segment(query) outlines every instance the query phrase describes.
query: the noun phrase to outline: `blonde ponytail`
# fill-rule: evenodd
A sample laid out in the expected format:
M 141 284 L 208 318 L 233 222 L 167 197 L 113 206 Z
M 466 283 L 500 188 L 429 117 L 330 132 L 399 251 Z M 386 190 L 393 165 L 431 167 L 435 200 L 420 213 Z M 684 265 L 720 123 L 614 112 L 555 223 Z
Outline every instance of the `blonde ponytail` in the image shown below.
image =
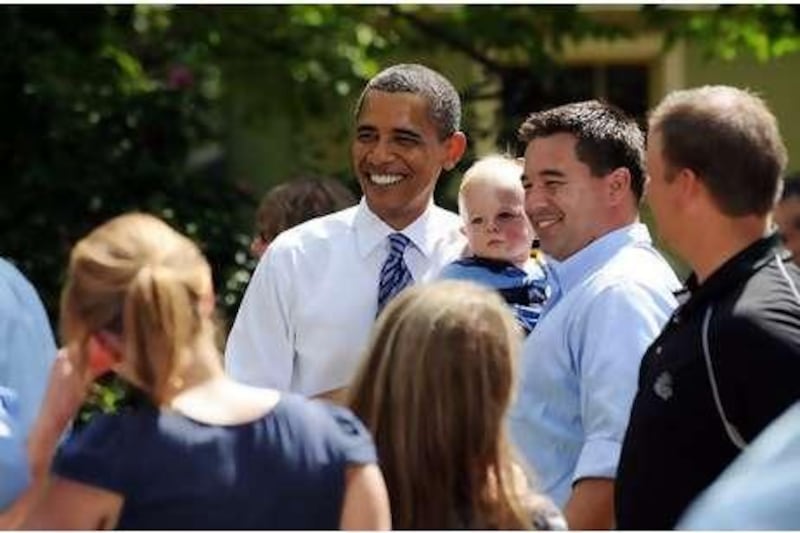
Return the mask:
M 202 334 L 214 332 L 210 319 L 199 312 L 200 300 L 210 292 L 210 268 L 197 247 L 190 240 L 176 232 L 159 219 L 146 214 L 128 214 L 115 218 L 96 229 L 76 245 L 72 252 L 67 284 L 62 297 L 62 335 L 65 342 L 85 343 L 91 334 L 100 330 L 107 330 L 122 336 L 123 356 L 138 382 L 156 404 L 161 404 L 166 398 L 170 384 L 184 363 L 184 359 Z

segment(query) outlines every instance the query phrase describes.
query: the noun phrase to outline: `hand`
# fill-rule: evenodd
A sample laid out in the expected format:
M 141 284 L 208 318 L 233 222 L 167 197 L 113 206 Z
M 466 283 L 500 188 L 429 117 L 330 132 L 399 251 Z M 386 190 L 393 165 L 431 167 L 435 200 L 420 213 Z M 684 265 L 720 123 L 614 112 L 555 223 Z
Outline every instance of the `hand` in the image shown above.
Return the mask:
M 96 369 L 83 368 L 79 361 L 78 353 L 75 349 L 62 348 L 57 354 L 50 373 L 48 384 L 40 410 L 28 437 L 27 446 L 29 466 L 32 476 L 32 482 L 22 495 L 5 511 L 0 514 L 0 529 L 14 529 L 20 526 L 38 500 L 46 485 L 46 480 L 57 444 L 64 431 L 80 407 L 87 393 L 88 387 L 98 374 Z
M 90 384 L 102 371 L 80 364 L 77 349 L 70 347 L 60 348 L 51 369 L 48 384 L 39 414 L 28 439 L 28 453 L 34 478 L 44 475 L 49 469 L 50 463 L 57 444 L 64 431 L 84 401 Z

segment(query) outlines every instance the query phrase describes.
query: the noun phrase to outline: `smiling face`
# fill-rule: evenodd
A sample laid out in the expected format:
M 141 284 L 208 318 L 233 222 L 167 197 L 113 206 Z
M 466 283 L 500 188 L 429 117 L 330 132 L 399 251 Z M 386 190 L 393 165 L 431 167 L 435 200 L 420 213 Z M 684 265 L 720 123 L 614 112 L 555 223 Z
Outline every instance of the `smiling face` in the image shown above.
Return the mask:
M 518 181 L 516 186 L 490 179 L 475 179 L 461 191 L 461 211 L 464 224 L 464 231 L 472 251 L 478 257 L 507 261 L 519 265 L 524 263 L 529 258 L 534 234 L 530 223 L 525 215 L 524 204 L 524 190 Z
M 442 170 L 451 170 L 463 153 L 466 142 L 462 133 L 457 132 L 444 140 L 439 139 L 436 126 L 429 116 L 427 102 L 419 95 L 404 92 L 392 93 L 374 90 L 367 93 L 357 119 L 356 135 L 351 148 L 353 167 L 369 207 L 378 217 L 395 229 L 403 229 L 419 217 L 431 201 L 436 182 Z
M 588 166 L 577 158 L 575 148 L 578 141 L 573 134 L 559 133 L 550 136 L 535 138 L 526 146 L 523 182 L 525 189 L 525 208 L 544 252 L 558 261 L 563 261 L 607 232 L 607 192 L 608 184 L 606 178 L 593 176 Z

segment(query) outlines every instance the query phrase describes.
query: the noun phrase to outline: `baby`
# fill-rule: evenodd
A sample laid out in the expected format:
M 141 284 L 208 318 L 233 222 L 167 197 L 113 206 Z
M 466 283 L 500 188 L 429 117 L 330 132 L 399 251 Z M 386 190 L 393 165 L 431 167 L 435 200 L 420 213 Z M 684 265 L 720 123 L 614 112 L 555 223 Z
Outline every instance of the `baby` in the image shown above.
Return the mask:
M 467 238 L 472 255 L 458 260 L 446 266 L 441 273 L 441 278 L 468 280 L 496 289 L 513 308 L 519 322 L 526 333 L 530 333 L 538 321 L 542 306 L 548 295 L 546 275 L 538 255 L 532 248 L 535 235 L 524 209 L 524 191 L 520 179 L 523 167 L 518 161 L 499 155 L 491 155 L 478 160 L 464 175 L 459 192 L 459 210 L 464 224 L 462 231 Z

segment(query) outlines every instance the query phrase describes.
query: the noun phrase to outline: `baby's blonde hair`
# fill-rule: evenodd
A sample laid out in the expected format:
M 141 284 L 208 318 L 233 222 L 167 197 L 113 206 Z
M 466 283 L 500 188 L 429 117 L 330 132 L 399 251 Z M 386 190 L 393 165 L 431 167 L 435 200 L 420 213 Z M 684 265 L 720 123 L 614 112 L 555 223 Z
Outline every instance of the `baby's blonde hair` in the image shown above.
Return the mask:
M 188 349 L 204 334 L 213 335 L 213 324 L 209 313 L 200 312 L 201 300 L 211 297 L 210 267 L 195 244 L 154 216 L 135 213 L 119 216 L 101 225 L 76 244 L 71 253 L 67 278 L 61 301 L 61 333 L 63 342 L 76 346 L 86 363 L 86 346 L 91 335 L 104 330 L 121 336 L 123 354 L 139 383 L 157 404 L 163 400 L 170 380 L 179 368 Z
M 500 154 L 492 154 L 481 158 L 472 165 L 464 174 L 460 184 L 458 198 L 459 212 L 463 216 L 466 210 L 464 203 L 465 193 L 471 185 L 478 182 L 495 184 L 504 187 L 523 189 L 521 179 L 523 166 L 519 159 Z

